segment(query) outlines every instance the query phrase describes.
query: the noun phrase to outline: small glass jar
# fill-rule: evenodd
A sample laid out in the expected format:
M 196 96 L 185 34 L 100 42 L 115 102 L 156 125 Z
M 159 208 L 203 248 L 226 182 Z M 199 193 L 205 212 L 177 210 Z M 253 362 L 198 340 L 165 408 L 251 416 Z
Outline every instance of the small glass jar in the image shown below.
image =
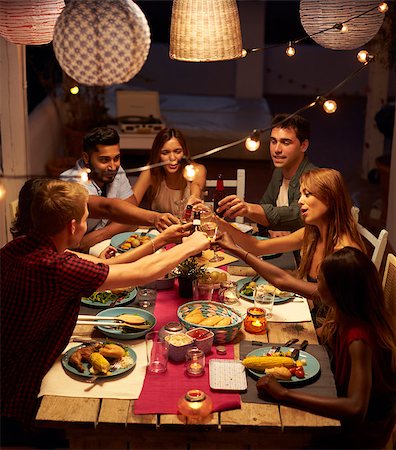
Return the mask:
M 152 305 L 152 303 L 156 301 L 157 291 L 154 289 L 150 289 L 142 287 L 139 287 L 137 293 L 135 301 L 137 302 L 140 307 L 145 308 L 146 308 Z
M 238 303 L 239 299 L 239 297 L 237 287 L 237 282 L 228 281 L 226 282 L 221 283 L 220 288 L 218 293 L 219 301 L 230 305 Z
M 193 389 L 188 391 L 184 396 L 179 399 L 178 404 L 178 409 L 181 414 L 192 419 L 201 419 L 207 417 L 212 411 L 213 404 L 211 399 L 206 393 L 202 391 L 197 389 Z
M 267 326 L 266 313 L 264 309 L 256 307 L 252 307 L 247 309 L 247 314 L 244 320 L 244 327 L 247 332 L 254 334 L 265 334 L 267 330 Z
M 202 376 L 205 371 L 205 356 L 204 352 L 196 347 L 193 347 L 187 351 L 186 356 L 186 361 L 185 365 L 186 369 L 186 373 L 190 376 Z

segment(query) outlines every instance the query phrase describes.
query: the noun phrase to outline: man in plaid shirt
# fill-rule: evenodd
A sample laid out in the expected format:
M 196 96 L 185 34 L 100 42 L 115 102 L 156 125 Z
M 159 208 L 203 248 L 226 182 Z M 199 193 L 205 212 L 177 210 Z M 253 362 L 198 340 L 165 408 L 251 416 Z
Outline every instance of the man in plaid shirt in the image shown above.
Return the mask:
M 6 441 L 8 435 L 17 429 L 18 437 L 23 436 L 23 432 L 32 427 L 38 405 L 37 397 L 42 379 L 66 346 L 75 326 L 82 296 L 89 297 L 93 292 L 133 285 L 143 285 L 166 274 L 183 260 L 209 247 L 209 241 L 203 233 L 198 232 L 184 239 L 183 243 L 161 254 L 150 254 L 135 262 L 128 262 L 128 256 L 121 255 L 121 264 L 108 265 L 89 255 L 80 255 L 66 250 L 77 247 L 87 228 L 86 220 L 88 216 L 87 202 L 88 194 L 84 187 L 76 183 L 54 180 L 42 184 L 32 201 L 31 214 L 34 232 L 13 240 L 0 250 L 1 274 L 1 391 L 2 441 Z M 156 249 L 150 245 L 150 253 Z M 183 228 L 180 234 L 187 235 Z

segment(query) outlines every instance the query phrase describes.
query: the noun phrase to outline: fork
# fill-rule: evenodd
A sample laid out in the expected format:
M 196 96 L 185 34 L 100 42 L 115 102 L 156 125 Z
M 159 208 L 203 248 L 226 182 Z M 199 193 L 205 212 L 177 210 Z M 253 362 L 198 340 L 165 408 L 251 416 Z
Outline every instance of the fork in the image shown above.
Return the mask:
M 118 369 L 121 368 L 121 361 L 119 360 L 110 365 L 109 372 L 113 372 Z M 86 379 L 85 382 L 88 383 L 94 383 L 98 378 L 102 378 L 103 377 L 103 373 L 102 375 L 96 374 L 98 375 L 93 375 L 93 376 Z

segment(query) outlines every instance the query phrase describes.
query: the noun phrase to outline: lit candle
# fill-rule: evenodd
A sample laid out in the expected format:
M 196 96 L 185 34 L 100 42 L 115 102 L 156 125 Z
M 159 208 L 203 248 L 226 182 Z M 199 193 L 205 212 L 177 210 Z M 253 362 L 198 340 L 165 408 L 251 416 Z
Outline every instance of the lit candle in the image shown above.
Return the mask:
M 201 350 L 195 347 L 187 351 L 186 358 L 186 371 L 188 375 L 196 376 L 203 375 L 205 368 L 205 355 Z

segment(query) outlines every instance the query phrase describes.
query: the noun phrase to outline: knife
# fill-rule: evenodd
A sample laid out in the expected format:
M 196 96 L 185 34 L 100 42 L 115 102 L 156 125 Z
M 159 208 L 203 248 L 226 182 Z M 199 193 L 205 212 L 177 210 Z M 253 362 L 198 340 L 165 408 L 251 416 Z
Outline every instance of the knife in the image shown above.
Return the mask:
M 305 349 L 308 345 L 308 341 L 306 340 L 304 340 L 298 347 L 293 350 L 290 357 L 294 360 L 298 360 L 299 356 L 300 350 L 305 350 Z

